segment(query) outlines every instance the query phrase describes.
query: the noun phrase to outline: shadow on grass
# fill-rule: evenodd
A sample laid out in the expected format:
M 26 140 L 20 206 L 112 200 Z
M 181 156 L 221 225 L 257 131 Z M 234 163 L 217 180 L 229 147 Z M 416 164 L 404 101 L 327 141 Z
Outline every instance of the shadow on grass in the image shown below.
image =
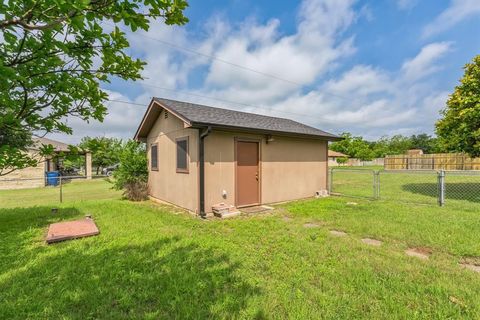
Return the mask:
M 114 240 L 109 243 L 102 242 L 107 238 L 92 238 L 49 246 L 42 246 L 31 249 L 17 242 L 21 239 L 12 232 L 3 239 L 4 243 L 0 245 L 1 250 L 12 251 L 11 261 L 1 261 L 0 266 L 0 297 L 2 304 L 0 315 L 2 319 L 48 318 L 93 319 L 150 318 L 183 319 L 236 318 L 241 314 L 250 298 L 260 293 L 258 289 L 240 278 L 238 272 L 240 265 L 231 261 L 227 255 L 215 248 L 202 247 L 190 241 L 183 241 L 178 237 L 166 237 L 136 245 L 132 244 L 117 245 Z M 50 221 L 29 223 L 25 221 L 15 228 L 18 233 L 32 226 L 41 227 L 46 226 Z M 72 216 L 79 213 L 71 211 Z M 40 215 L 34 219 L 42 219 Z
M 41 228 L 58 221 L 70 219 L 81 216 L 81 212 L 76 208 L 70 207 L 58 208 L 58 206 L 53 205 L 51 206 L 37 206 L 26 208 L 18 208 L 0 209 L 0 231 L 3 235 L 4 232 L 12 232 L 17 233 L 30 228 Z M 52 213 L 52 208 L 56 208 L 58 209 L 57 213 Z
M 445 193 L 446 199 L 459 200 L 464 200 L 477 203 L 480 203 L 480 183 L 462 183 L 445 183 Z M 402 189 L 411 193 L 438 198 L 438 193 L 437 189 L 438 185 L 435 183 L 410 183 L 402 185 Z

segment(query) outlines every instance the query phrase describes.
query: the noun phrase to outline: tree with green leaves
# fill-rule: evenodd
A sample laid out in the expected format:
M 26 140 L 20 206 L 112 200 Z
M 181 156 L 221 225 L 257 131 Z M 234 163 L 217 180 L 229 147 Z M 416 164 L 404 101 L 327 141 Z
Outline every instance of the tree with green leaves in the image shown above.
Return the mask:
M 364 161 L 368 160 L 372 160 L 374 158 L 374 154 L 369 143 L 360 136 L 354 136 L 350 133 L 346 132 L 341 134 L 343 140 L 332 143 L 328 146 L 331 150 L 343 153 L 353 158 L 357 158 Z
M 448 151 L 459 152 L 464 152 L 468 154 L 472 157 L 480 157 L 480 55 L 477 55 L 471 62 L 465 65 L 464 70 L 464 75 L 460 82 L 448 99 L 446 108 L 442 112 L 442 118 L 436 124 L 436 132 L 440 139 L 441 143 Z
M 121 152 L 119 154 L 119 167 L 113 173 L 114 180 L 113 181 L 115 190 L 116 189 L 124 191 L 124 196 L 130 200 L 138 201 L 146 199 L 148 195 L 147 183 L 148 177 L 148 166 L 145 147 L 145 144 L 139 143 L 133 140 L 129 140 L 123 144 Z
M 36 161 L 26 151 L 32 143 L 32 134 L 43 135 L 47 133 L 56 132 L 71 134 L 72 130 L 67 121 L 69 117 L 77 117 L 85 121 L 92 119 L 103 121 L 107 110 L 104 104 L 108 97 L 106 92 L 99 87 L 103 83 L 108 83 L 113 76 L 125 80 L 141 80 L 141 71 L 145 63 L 128 55 L 125 50 L 130 46 L 126 36 L 117 25 L 124 25 L 133 32 L 139 29 L 148 30 L 151 19 L 161 19 L 166 25 L 185 24 L 188 20 L 183 13 L 188 4 L 185 0 L 24 0 L 7 0 L 0 2 L 0 157 L 0 176 L 13 170 L 32 165 Z M 12 135 L 19 138 L 10 139 Z
M 338 157 L 337 159 L 336 157 L 336 161 L 339 165 L 343 165 L 347 163 L 348 162 L 348 158 L 346 157 Z
M 412 148 L 412 144 L 410 138 L 406 136 L 400 135 L 394 135 L 388 139 L 388 153 L 386 154 L 405 154 L 408 150 Z
M 79 144 L 78 147 L 83 150 L 91 152 L 92 156 L 92 165 L 96 170 L 97 176 L 103 168 L 114 165 L 119 163 L 119 155 L 121 151 L 122 147 L 122 139 L 103 137 L 84 137 Z
M 410 136 L 410 140 L 411 148 L 414 149 L 422 149 L 425 154 L 438 153 L 443 152 L 438 144 L 438 139 L 427 134 L 423 133 L 422 134 L 414 135 Z

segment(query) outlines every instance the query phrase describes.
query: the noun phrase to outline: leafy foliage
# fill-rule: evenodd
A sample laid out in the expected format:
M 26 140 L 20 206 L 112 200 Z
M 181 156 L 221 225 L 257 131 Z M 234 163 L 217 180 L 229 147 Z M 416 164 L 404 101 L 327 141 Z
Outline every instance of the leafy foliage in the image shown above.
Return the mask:
M 18 132 L 8 127 L 2 128 L 0 125 L 0 176 L 5 175 L 13 171 L 18 167 L 22 168 L 36 165 L 36 161 L 31 156 L 27 157 L 24 156 L 27 147 L 32 143 L 31 136 L 27 132 L 23 131 Z
M 370 148 L 369 143 L 359 136 L 354 136 L 350 133 L 342 133 L 341 136 L 343 140 L 330 144 L 329 148 L 334 151 L 340 152 L 350 156 L 351 157 L 358 158 L 362 160 L 371 160 L 374 156 L 372 151 Z
M 135 201 L 144 200 L 147 196 L 147 191 L 148 169 L 145 145 L 132 140 L 125 142 L 119 155 L 119 167 L 114 173 L 114 188 L 118 190 L 124 190 L 124 196 L 129 199 Z
M 346 164 L 348 162 L 348 158 L 346 157 L 338 157 L 336 160 L 337 163 L 340 164 Z
M 125 33 L 112 24 L 124 24 L 133 31 L 139 29 L 148 30 L 150 19 L 162 19 L 167 24 L 183 24 L 188 21 L 182 12 L 187 6 L 186 0 L 89 0 L 85 1 L 69 0 L 28 0 L 20 1 L 8 0 L 0 3 L 0 59 L 0 137 L 13 134 L 23 138 L 15 143 L 2 141 L 0 172 L 30 165 L 36 161 L 26 152 L 31 142 L 32 133 L 41 134 L 52 132 L 73 133 L 67 122 L 69 117 L 77 117 L 85 121 L 92 119 L 102 121 L 107 110 L 104 104 L 108 94 L 100 88 L 100 84 L 109 82 L 112 76 L 125 80 L 137 80 L 141 78 L 140 73 L 145 63 L 138 59 L 131 58 L 125 51 L 129 46 Z
M 354 136 L 350 133 L 344 133 L 341 135 L 344 139 L 343 140 L 330 144 L 329 149 L 340 152 L 350 156 L 351 157 L 366 161 L 371 160 L 374 158 L 380 158 L 389 155 L 403 154 L 410 149 L 422 149 L 424 153 L 434 153 L 443 152 L 443 149 L 439 146 L 438 139 L 425 134 L 412 135 L 412 136 L 395 135 L 391 137 L 384 136 L 376 141 L 368 141 L 360 136 Z
M 436 123 L 436 131 L 441 140 L 442 145 L 449 151 L 464 152 L 468 154 L 472 157 L 480 157 L 480 54 L 473 59 L 473 61 L 464 67 L 465 71 L 464 75 L 460 82 L 447 102 L 447 106 L 442 112 L 443 118 Z
M 423 134 L 413 135 L 410 138 L 411 148 L 414 149 L 419 149 L 423 150 L 423 152 L 428 154 L 433 153 L 440 153 L 444 151 L 440 145 L 438 139 L 430 136 L 424 133 Z
M 78 146 L 82 149 L 90 151 L 92 154 L 92 166 L 96 168 L 97 174 L 99 174 L 101 169 L 109 166 L 117 164 L 119 161 L 119 155 L 121 151 L 122 147 L 122 140 L 117 138 L 97 137 L 84 137 Z

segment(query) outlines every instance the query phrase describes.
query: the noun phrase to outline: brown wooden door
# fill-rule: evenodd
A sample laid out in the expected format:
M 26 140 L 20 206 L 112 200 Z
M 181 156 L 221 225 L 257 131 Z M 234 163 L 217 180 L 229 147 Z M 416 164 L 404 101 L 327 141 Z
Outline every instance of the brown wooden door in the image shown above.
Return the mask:
M 242 141 L 237 141 L 236 146 L 236 206 L 244 206 L 258 204 L 260 203 L 259 190 L 259 181 L 260 177 L 259 166 L 259 146 L 258 142 Z

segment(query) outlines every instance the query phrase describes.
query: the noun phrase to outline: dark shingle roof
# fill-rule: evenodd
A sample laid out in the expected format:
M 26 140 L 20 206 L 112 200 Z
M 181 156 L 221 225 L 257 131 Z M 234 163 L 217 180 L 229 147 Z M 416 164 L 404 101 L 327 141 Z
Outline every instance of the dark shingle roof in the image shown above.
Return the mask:
M 268 116 L 219 108 L 179 101 L 160 98 L 154 98 L 154 100 L 165 107 L 191 123 L 193 126 L 208 125 L 223 127 L 241 128 L 261 131 L 314 136 L 329 138 L 336 141 L 339 137 L 329 133 L 303 124 L 289 119 Z

